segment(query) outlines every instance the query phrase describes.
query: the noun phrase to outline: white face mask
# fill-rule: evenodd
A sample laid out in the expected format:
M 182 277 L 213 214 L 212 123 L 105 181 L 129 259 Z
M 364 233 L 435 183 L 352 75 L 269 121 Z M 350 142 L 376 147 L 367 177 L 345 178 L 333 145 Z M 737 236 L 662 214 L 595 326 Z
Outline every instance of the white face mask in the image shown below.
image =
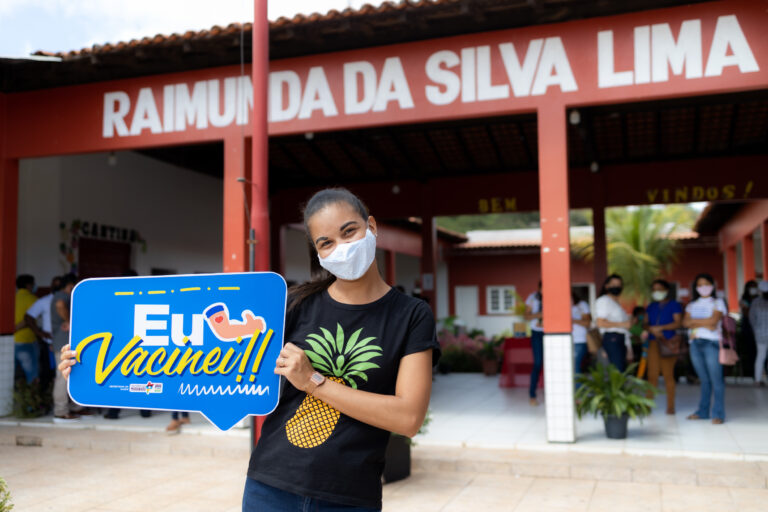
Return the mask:
M 653 291 L 652 294 L 652 298 L 653 300 L 658 302 L 662 301 L 667 297 L 668 293 L 667 291 Z
M 712 294 L 714 287 L 711 285 L 701 285 L 696 288 L 697 291 L 701 297 L 708 297 Z
M 318 256 L 320 265 L 338 278 L 345 280 L 356 280 L 363 276 L 370 267 L 375 258 L 376 252 L 376 236 L 367 228 L 365 236 L 361 239 L 352 242 L 340 244 L 325 258 Z

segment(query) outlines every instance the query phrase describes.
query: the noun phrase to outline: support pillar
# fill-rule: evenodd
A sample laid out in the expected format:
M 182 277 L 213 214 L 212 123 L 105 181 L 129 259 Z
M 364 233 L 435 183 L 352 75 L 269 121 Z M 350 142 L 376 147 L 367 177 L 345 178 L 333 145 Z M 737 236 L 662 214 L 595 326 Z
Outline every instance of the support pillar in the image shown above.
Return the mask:
M 247 235 L 248 229 L 247 224 L 246 207 L 247 169 L 249 163 L 246 159 L 245 142 L 242 138 L 234 136 L 224 140 L 224 167 L 223 190 L 224 219 L 223 228 L 223 272 L 245 272 L 248 268 Z
M 768 219 L 762 223 L 760 227 L 761 231 L 761 239 L 762 249 L 761 254 L 763 274 L 762 279 L 768 280 Z
M 268 175 L 267 84 L 269 69 L 269 24 L 267 14 L 267 0 L 254 0 L 254 19 L 252 33 L 252 61 L 253 109 L 251 121 L 253 127 L 252 142 L 252 153 L 251 228 L 254 232 L 255 254 L 254 271 L 266 271 L 270 269 L 270 240 L 268 189 Z M 255 445 L 259 438 L 265 417 L 254 417 L 251 431 L 252 445 Z
M 396 286 L 396 253 L 391 250 L 385 250 L 385 281 L 391 286 Z
M 745 283 L 750 280 L 754 280 L 756 276 L 755 266 L 754 243 L 753 235 L 749 233 L 742 241 L 742 263 L 744 279 Z
M 436 295 L 435 291 L 437 260 L 437 237 L 436 222 L 432 212 L 433 201 L 431 191 L 428 185 L 424 185 L 422 195 L 423 199 L 422 204 L 422 254 L 420 263 L 421 275 L 421 284 L 422 296 L 428 300 L 429 304 L 434 312 L 436 311 Z
M 6 129 L 5 118 L 7 97 L 0 93 L 0 335 L 13 334 L 14 328 L 15 290 L 18 218 L 19 164 L 18 159 L 9 159 L 5 158 L 6 151 L 4 134 Z
M 739 300 L 737 258 L 736 245 L 726 248 L 725 252 L 726 288 L 726 296 L 728 303 L 728 310 L 731 312 L 739 312 Z
M 546 104 L 538 109 L 539 186 L 540 214 L 542 235 L 541 254 L 544 341 L 544 373 L 547 428 L 547 438 L 549 442 L 575 442 L 574 379 L 573 347 L 571 332 L 571 277 L 570 273 L 571 257 L 569 235 L 569 192 L 568 181 L 566 115 L 564 105 Z

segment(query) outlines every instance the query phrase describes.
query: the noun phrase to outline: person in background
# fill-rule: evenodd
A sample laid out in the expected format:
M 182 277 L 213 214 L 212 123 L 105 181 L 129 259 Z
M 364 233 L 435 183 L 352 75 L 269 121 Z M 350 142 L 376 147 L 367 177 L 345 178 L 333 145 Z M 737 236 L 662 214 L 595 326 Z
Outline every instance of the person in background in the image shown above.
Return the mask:
M 574 374 L 580 374 L 583 361 L 587 353 L 587 333 L 592 321 L 589 306 L 577 293 L 575 290 L 572 290 L 572 306 L 571 310 L 572 316 L 572 335 L 574 346 L 574 357 L 575 369 Z
M 656 279 L 652 284 L 652 301 L 647 308 L 646 328 L 648 335 L 647 357 L 648 361 L 648 381 L 656 388 L 660 372 L 664 379 L 667 399 L 666 413 L 670 415 L 675 414 L 675 395 L 676 385 L 674 371 L 677 355 L 663 356 L 660 344 L 670 341 L 673 343 L 680 339 L 677 331 L 682 325 L 683 310 L 681 305 L 670 296 L 671 285 L 663 279 Z
M 28 326 L 35 332 L 40 344 L 39 373 L 41 381 L 41 388 L 45 389 L 48 384 L 55 378 L 55 357 L 51 348 L 52 339 L 51 312 L 51 305 L 54 294 L 61 288 L 61 277 L 55 276 L 51 281 L 50 288 L 50 292 L 37 300 L 25 313 L 25 320 Z
M 725 420 L 724 397 L 725 386 L 722 366 L 719 361 L 719 352 L 722 335 L 722 318 L 727 312 L 726 303 L 721 299 L 716 297 L 714 278 L 708 274 L 699 274 L 694 281 L 692 300 L 686 307 L 683 322 L 683 326 L 689 329 L 690 354 L 693 365 L 701 382 L 701 395 L 698 409 L 686 418 L 692 420 L 710 418 L 710 408 L 712 397 L 714 395 L 714 404 L 711 409 L 712 424 L 722 424 Z
M 533 406 L 537 406 L 539 403 L 537 399 L 537 388 L 543 366 L 543 329 L 541 321 L 542 317 L 542 284 L 539 280 L 537 290 L 529 295 L 525 302 L 526 308 L 526 312 L 524 318 L 529 321 L 531 332 L 531 344 L 533 355 L 533 366 L 530 378 L 529 393 L 529 403 Z
M 632 349 L 633 359 L 638 362 L 641 359 L 645 341 L 643 336 L 646 321 L 645 310 L 642 306 L 637 306 L 632 310 L 631 325 L 629 330 Z
M 753 328 L 750 319 L 750 308 L 753 301 L 759 297 L 760 293 L 757 281 L 750 280 L 745 283 L 742 295 L 739 300 L 739 304 L 741 313 L 741 333 L 739 340 L 738 352 L 741 360 L 741 367 L 749 371 L 752 367 L 756 357 L 756 340 Z
M 57 366 L 61 361 L 61 348 L 69 343 L 69 327 L 71 295 L 78 279 L 71 273 L 63 276 L 61 280 L 61 289 L 54 294 L 51 303 L 51 309 L 52 349 L 56 358 Z M 58 372 L 55 379 L 53 392 L 54 412 L 54 423 L 69 423 L 80 420 L 80 414 L 74 411 L 73 405 L 68 395 L 66 379 Z
M 35 293 L 35 280 L 33 276 L 28 274 L 20 274 L 15 281 L 17 290 L 15 298 L 14 319 L 14 360 L 23 372 L 27 383 L 30 384 L 38 378 L 39 370 L 39 356 L 37 344 L 37 337 L 34 331 L 27 323 L 25 319 L 26 312 L 37 300 Z
M 629 316 L 619 303 L 619 298 L 623 290 L 623 279 L 617 274 L 612 274 L 606 278 L 601 289 L 600 295 L 595 304 L 595 310 L 596 324 L 602 336 L 602 346 L 607 355 L 609 362 L 622 372 L 626 369 L 626 362 L 632 360 L 633 354 L 628 330 L 632 324 Z
M 762 294 L 752 302 L 749 311 L 749 321 L 752 327 L 756 344 L 756 355 L 754 367 L 754 381 L 756 385 L 765 385 L 763 378 L 766 373 L 765 369 L 766 357 L 768 354 L 768 281 L 762 280 L 759 284 L 759 292 Z

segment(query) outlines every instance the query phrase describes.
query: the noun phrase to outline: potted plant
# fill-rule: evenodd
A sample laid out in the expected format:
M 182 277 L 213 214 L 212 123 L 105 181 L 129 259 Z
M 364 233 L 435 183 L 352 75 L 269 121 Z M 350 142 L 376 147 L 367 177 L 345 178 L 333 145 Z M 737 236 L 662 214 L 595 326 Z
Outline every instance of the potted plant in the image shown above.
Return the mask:
M 489 339 L 483 336 L 476 337 L 479 347 L 477 353 L 481 360 L 483 373 L 487 376 L 497 375 L 500 357 L 500 346 L 504 338 L 497 336 L 495 336 Z
M 630 365 L 624 372 L 620 372 L 615 366 L 600 363 L 586 373 L 577 375 L 576 380 L 577 388 L 575 393 L 576 411 L 580 420 L 584 414 L 591 414 L 596 417 L 599 413 L 603 418 L 607 437 L 614 439 L 624 439 L 627 435 L 627 423 L 629 418 L 642 418 L 649 415 L 655 404 L 654 398 L 657 392 L 656 388 L 649 383 L 633 375 L 636 369 L 636 364 Z
M 382 478 L 385 483 L 401 480 L 410 476 L 411 466 L 411 447 L 416 444 L 412 439 L 402 435 L 391 433 L 385 452 L 385 463 Z M 431 422 L 431 416 L 428 410 L 423 423 L 417 434 L 425 433 L 427 425 Z

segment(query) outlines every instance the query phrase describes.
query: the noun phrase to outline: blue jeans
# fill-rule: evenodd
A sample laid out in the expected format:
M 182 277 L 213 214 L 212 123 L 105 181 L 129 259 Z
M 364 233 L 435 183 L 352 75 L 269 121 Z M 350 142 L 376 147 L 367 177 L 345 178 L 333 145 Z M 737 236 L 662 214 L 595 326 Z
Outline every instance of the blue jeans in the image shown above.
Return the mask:
M 710 407 L 711 395 L 714 394 L 714 405 L 711 411 L 712 418 L 725 419 L 724 402 L 724 394 L 725 386 L 722 366 L 719 362 L 719 341 L 697 338 L 692 341 L 690 347 L 690 357 L 697 374 L 701 382 L 701 395 L 698 408 L 695 414 L 701 418 L 706 419 L 710 417 Z
M 36 341 L 31 343 L 15 343 L 14 348 L 14 355 L 15 363 L 19 365 L 25 374 L 27 384 L 39 376 L 39 353 Z
M 269 486 L 247 476 L 246 480 L 242 506 L 242 512 L 378 512 L 382 509 L 375 508 L 359 507 L 339 504 L 303 496 Z
M 617 368 L 621 372 L 625 371 L 626 367 L 627 348 L 625 344 L 625 335 L 621 333 L 609 332 L 603 333 L 603 348 L 608 356 L 609 362 Z
M 574 375 L 581 373 L 581 366 L 584 359 L 588 351 L 586 343 L 575 343 L 573 347 L 574 353 L 574 363 L 575 361 Z
M 531 343 L 533 355 L 533 366 L 530 378 L 529 394 L 530 398 L 536 398 L 536 392 L 543 365 L 543 331 L 532 330 L 531 339 Z

